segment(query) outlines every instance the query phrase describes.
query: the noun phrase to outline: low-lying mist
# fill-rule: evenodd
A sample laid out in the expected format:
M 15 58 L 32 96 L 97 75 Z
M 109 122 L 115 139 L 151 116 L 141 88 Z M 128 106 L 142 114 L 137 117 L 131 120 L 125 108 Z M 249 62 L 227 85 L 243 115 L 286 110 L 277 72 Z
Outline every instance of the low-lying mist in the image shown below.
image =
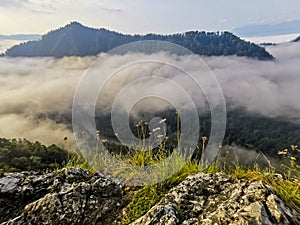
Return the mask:
M 83 75 L 97 57 L 66 57 L 61 59 L 47 58 L 0 58 L 0 137 L 13 138 L 26 138 L 33 141 L 40 141 L 46 144 L 62 144 L 65 136 L 72 140 L 72 131 L 70 124 L 60 123 L 47 116 L 53 114 L 71 114 L 73 99 L 77 85 Z M 299 68 L 300 58 L 300 43 L 292 43 L 269 47 L 268 50 L 276 57 L 276 61 L 261 61 L 239 57 L 202 57 L 215 75 L 220 84 L 228 106 L 246 109 L 248 111 L 258 113 L 268 117 L 279 117 L 296 122 L 300 122 L 300 106 L 299 102 L 300 90 L 300 72 Z M 155 76 L 163 73 L 167 79 L 174 81 L 186 90 L 191 96 L 197 106 L 205 109 L 205 101 L 204 96 L 184 73 L 164 65 L 153 63 L 125 68 L 105 86 L 99 102 L 98 111 L 107 112 L 117 93 L 131 81 L 140 76 Z M 158 61 L 168 58 L 176 65 L 180 63 L 191 70 L 198 70 L 198 63 L 194 56 L 172 56 L 162 53 L 155 55 Z M 117 65 L 130 63 L 133 55 L 115 55 L 109 56 L 102 54 L 98 57 L 108 57 L 109 66 L 118 70 Z M 159 95 L 170 91 L 164 83 L 149 82 L 149 83 L 142 82 L 138 84 L 140 88 L 153 88 Z M 154 100 L 150 100 L 140 108 L 151 111 L 163 110 L 165 106 L 159 104 Z M 174 92 L 175 97 L 180 100 L 181 96 Z M 99 67 L 99 73 L 105 73 Z

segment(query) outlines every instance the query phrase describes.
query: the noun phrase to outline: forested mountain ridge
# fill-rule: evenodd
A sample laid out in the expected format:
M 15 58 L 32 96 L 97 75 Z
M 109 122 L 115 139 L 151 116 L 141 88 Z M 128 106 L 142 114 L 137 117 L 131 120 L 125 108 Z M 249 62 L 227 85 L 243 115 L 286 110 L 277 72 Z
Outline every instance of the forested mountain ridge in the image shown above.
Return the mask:
M 33 143 L 25 139 L 6 139 L 0 137 L 0 172 L 11 172 L 29 170 L 38 170 L 55 169 L 62 165 L 62 163 L 68 161 L 68 153 L 64 150 L 55 145 L 48 146 L 48 147 L 38 142 Z
M 208 56 L 226 56 L 233 55 L 242 56 L 259 59 L 260 60 L 269 60 L 273 59 L 273 56 L 267 52 L 264 48 L 249 42 L 243 40 L 229 32 L 205 32 L 191 31 L 180 34 L 160 35 L 156 34 L 138 35 L 126 35 L 104 29 L 97 29 L 86 27 L 76 22 L 72 22 L 66 26 L 50 32 L 42 36 L 41 40 L 37 41 L 31 41 L 14 46 L 6 51 L 5 56 L 14 57 L 45 57 L 50 56 L 54 57 L 75 56 L 89 56 L 96 55 L 102 52 L 107 52 L 115 47 L 135 41 L 150 40 L 157 40 L 171 42 L 182 46 L 190 50 L 196 54 Z
M 300 124 L 281 118 L 271 118 L 252 112 L 248 112 L 242 108 L 228 108 L 227 113 L 226 133 L 222 144 L 225 146 L 229 145 L 233 146 L 237 145 L 243 148 L 251 148 L 256 149 L 271 157 L 278 156 L 278 151 L 288 148 L 292 145 L 300 145 Z M 138 136 L 136 125 L 139 121 L 149 121 L 154 117 L 158 115 L 167 120 L 167 127 L 170 147 L 177 143 L 176 139 L 177 137 L 176 133 L 178 128 L 177 121 L 177 116 L 173 110 L 164 110 L 166 111 L 161 111 L 156 114 L 151 114 L 151 112 L 144 112 L 138 115 L 138 117 L 131 117 L 129 122 L 133 133 Z M 107 113 L 97 114 L 95 120 L 98 131 L 101 130 L 102 135 L 109 140 L 118 140 L 112 127 L 111 114 Z M 211 129 L 211 116 L 210 112 L 204 112 L 199 115 L 200 132 L 200 136 L 204 136 L 209 137 Z M 48 115 L 50 119 L 71 127 L 72 120 L 71 116 L 66 114 L 54 114 Z M 113 151 L 116 146 L 113 146 L 109 149 Z M 195 121 L 185 121 L 188 123 L 192 123 Z M 39 115 L 43 117 L 47 115 Z M 300 156 L 297 152 L 297 156 Z

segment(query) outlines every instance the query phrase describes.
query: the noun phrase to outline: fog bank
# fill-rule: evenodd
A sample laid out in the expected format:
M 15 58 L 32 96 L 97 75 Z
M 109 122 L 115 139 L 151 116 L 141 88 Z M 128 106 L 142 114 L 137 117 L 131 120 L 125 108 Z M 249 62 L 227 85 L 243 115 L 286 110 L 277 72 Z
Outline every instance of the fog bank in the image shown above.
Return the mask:
M 0 136 L 9 138 L 24 137 L 34 141 L 38 140 L 46 144 L 61 143 L 64 137 L 72 137 L 72 132 L 66 124 L 60 124 L 48 118 L 47 115 L 54 114 L 70 114 L 74 95 L 78 83 L 87 70 L 97 57 L 67 57 L 62 59 L 46 58 L 0 58 Z M 300 120 L 300 106 L 299 102 L 300 90 L 300 72 L 299 68 L 300 56 L 300 43 L 288 43 L 267 48 L 277 59 L 273 61 L 260 61 L 238 57 L 202 57 L 216 77 L 219 82 L 226 99 L 227 104 L 236 107 L 242 107 L 251 112 L 255 112 L 270 117 L 282 117 L 295 121 Z M 101 101 L 99 101 L 99 110 L 104 112 L 108 110 L 119 91 L 131 82 L 141 76 L 162 76 L 177 83 L 190 94 L 198 107 L 205 107 L 205 96 L 193 82 L 189 79 L 187 75 L 173 67 L 156 63 L 127 67 L 117 73 L 107 84 L 101 95 Z M 183 65 L 193 71 L 199 70 L 199 63 L 197 57 L 191 56 L 176 57 L 162 53 L 155 55 L 158 61 L 163 61 L 167 58 L 175 65 Z M 141 82 L 137 86 L 140 90 L 154 88 L 158 96 L 171 91 L 163 82 L 150 81 L 149 83 Z M 131 54 L 123 56 L 108 56 L 102 53 L 99 57 L 108 57 L 109 66 L 118 70 L 117 65 L 130 63 L 135 56 Z M 153 99 L 143 106 L 144 110 L 162 110 Z M 99 66 L 99 74 L 104 73 Z M 181 96 L 175 96 L 180 100 Z M 132 88 L 133 94 L 136 89 Z M 208 72 L 203 70 L 203 74 Z M 46 117 L 39 116 L 46 115 Z

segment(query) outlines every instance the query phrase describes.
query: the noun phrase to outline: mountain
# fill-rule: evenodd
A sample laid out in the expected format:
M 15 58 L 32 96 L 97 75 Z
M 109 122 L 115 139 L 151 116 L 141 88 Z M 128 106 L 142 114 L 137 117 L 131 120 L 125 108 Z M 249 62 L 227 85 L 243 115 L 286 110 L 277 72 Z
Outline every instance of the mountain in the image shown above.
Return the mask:
M 8 35 L 1 35 L 0 33 L 0 40 L 21 40 L 28 41 L 28 40 L 32 41 L 41 39 L 41 35 L 37 34 L 24 34 Z
M 228 32 L 217 33 L 212 33 L 193 31 L 180 34 L 164 35 L 153 34 L 141 35 L 126 35 L 104 29 L 97 29 L 86 27 L 76 22 L 72 22 L 66 26 L 50 32 L 42 36 L 41 40 L 37 41 L 30 41 L 13 47 L 7 50 L 5 55 L 11 57 L 45 57 L 50 56 L 54 57 L 75 56 L 87 56 L 96 55 L 102 52 L 107 52 L 115 47 L 135 41 L 150 40 L 155 40 L 166 41 L 180 45 L 200 55 L 211 56 L 231 55 L 244 56 L 252 58 L 256 58 L 262 60 L 270 60 L 274 58 L 265 49 L 252 43 L 241 40 L 240 38 Z
M 294 40 L 292 41 L 295 42 L 300 42 L 300 36 L 298 37 Z
M 56 168 L 68 160 L 68 153 L 64 150 L 55 145 L 48 146 L 48 147 L 38 142 L 33 143 L 25 139 L 15 139 L 9 140 L 4 138 L 0 138 L 0 172 L 12 172 L 29 170 L 33 170 L 38 171 Z
M 292 20 L 294 21 L 282 22 L 284 23 L 270 24 L 254 24 L 241 27 L 233 29 L 232 32 L 240 36 L 245 37 L 269 36 L 278 35 L 291 34 L 296 33 L 300 33 L 300 20 Z

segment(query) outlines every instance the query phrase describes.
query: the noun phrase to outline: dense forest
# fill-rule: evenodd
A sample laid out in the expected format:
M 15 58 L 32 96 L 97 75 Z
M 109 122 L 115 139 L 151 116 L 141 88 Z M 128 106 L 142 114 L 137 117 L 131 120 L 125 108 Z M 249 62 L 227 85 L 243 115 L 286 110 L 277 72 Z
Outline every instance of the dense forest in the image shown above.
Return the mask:
M 153 34 L 141 35 L 126 35 L 104 29 L 97 29 L 86 27 L 76 22 L 72 22 L 66 26 L 48 33 L 42 36 L 41 40 L 37 41 L 31 41 L 12 47 L 6 51 L 5 56 L 14 57 L 22 56 L 27 57 L 36 57 L 51 56 L 55 57 L 74 56 L 87 56 L 96 55 L 102 52 L 107 52 L 115 47 L 135 41 L 152 40 L 166 41 L 180 45 L 190 50 L 196 54 L 208 56 L 226 56 L 231 55 L 244 56 L 264 60 L 270 60 L 274 58 L 264 48 L 249 42 L 243 40 L 229 32 L 204 32 L 192 31 L 180 34 L 164 35 Z
M 229 145 L 260 151 L 272 158 L 281 158 L 278 152 L 290 147 L 292 145 L 300 145 L 300 125 L 285 120 L 269 118 L 257 114 L 247 113 L 241 109 L 229 111 L 227 117 L 227 124 L 225 137 L 223 143 L 224 146 Z M 68 159 L 68 152 L 54 145 L 47 147 L 38 142 L 33 143 L 25 139 L 15 139 L 9 140 L 4 138 L 0 138 L 0 171 L 44 170 L 47 169 L 54 169 L 64 164 Z M 106 140 L 105 146 L 111 152 L 125 153 L 130 149 L 118 143 L 117 138 L 111 127 L 110 115 L 104 115 L 96 117 L 97 128 L 102 131 L 99 141 Z M 171 149 L 175 147 L 177 143 L 177 115 L 171 110 L 158 113 L 162 118 L 166 118 L 168 132 L 167 133 L 168 139 L 165 143 L 166 149 Z M 199 146 L 201 146 L 201 136 L 205 136 L 209 137 L 210 133 L 210 113 L 205 113 L 200 116 L 200 128 Z M 138 137 L 138 130 L 136 125 L 142 119 L 145 122 L 150 121 L 146 119 L 154 116 L 144 112 L 139 118 L 134 117 L 129 120 L 134 134 Z M 52 114 L 52 117 L 67 124 L 71 121 L 67 116 L 62 116 L 58 117 Z M 295 152 L 295 157 L 300 160 L 300 152 Z M 146 133 L 151 132 L 145 129 Z
M 7 171 L 15 172 L 16 171 L 32 170 L 39 171 L 37 170 L 54 169 L 60 167 L 63 163 L 67 161 L 68 157 L 68 153 L 64 150 L 60 148 L 55 145 L 52 145 L 47 147 L 38 142 L 33 143 L 25 139 L 10 139 L 0 138 L 0 172 Z
M 259 150 L 270 156 L 277 156 L 278 151 L 288 148 L 292 145 L 300 145 L 300 124 L 293 121 L 289 121 L 282 118 L 270 118 L 259 114 L 248 112 L 241 108 L 237 109 L 228 109 L 227 115 L 226 134 L 222 145 L 237 145 L 243 147 L 255 149 Z M 177 120 L 177 116 L 174 109 L 151 114 L 147 112 L 143 112 L 137 117 L 130 118 L 130 125 L 133 133 L 138 137 L 138 133 L 136 125 L 141 120 L 148 122 L 154 117 L 158 116 L 162 118 L 166 118 L 166 123 L 168 127 L 169 146 L 173 146 L 176 144 Z M 101 132 L 103 139 L 107 138 L 110 140 L 117 140 L 115 133 L 111 125 L 111 115 L 109 114 L 96 115 L 96 121 L 97 127 Z M 200 136 L 205 136 L 210 137 L 211 121 L 210 113 L 201 113 L 199 117 L 200 127 Z M 59 115 L 51 114 L 51 119 L 55 120 L 68 125 L 71 125 L 71 116 L 59 114 Z M 195 121 L 191 121 L 192 124 Z M 115 150 L 112 147 L 111 150 Z
M 298 124 L 278 118 L 270 118 L 257 114 L 247 112 L 241 109 L 236 110 L 230 110 L 227 115 L 227 124 L 225 137 L 222 145 L 237 145 L 242 147 L 256 149 L 261 151 L 270 156 L 277 156 L 278 151 L 288 148 L 292 145 L 300 145 L 300 124 Z M 168 129 L 171 139 L 176 137 L 177 124 L 176 115 L 173 111 L 168 111 L 159 115 L 164 115 L 168 122 Z M 210 114 L 204 114 L 200 116 L 200 135 L 209 137 L 210 133 Z M 104 130 L 111 134 L 111 130 L 109 124 L 109 118 L 102 120 L 98 118 L 99 129 L 103 128 L 103 124 L 107 126 Z M 132 122 L 132 127 L 134 127 L 134 122 Z M 136 129 L 132 128 L 136 133 Z M 138 121 L 137 119 L 132 121 Z

